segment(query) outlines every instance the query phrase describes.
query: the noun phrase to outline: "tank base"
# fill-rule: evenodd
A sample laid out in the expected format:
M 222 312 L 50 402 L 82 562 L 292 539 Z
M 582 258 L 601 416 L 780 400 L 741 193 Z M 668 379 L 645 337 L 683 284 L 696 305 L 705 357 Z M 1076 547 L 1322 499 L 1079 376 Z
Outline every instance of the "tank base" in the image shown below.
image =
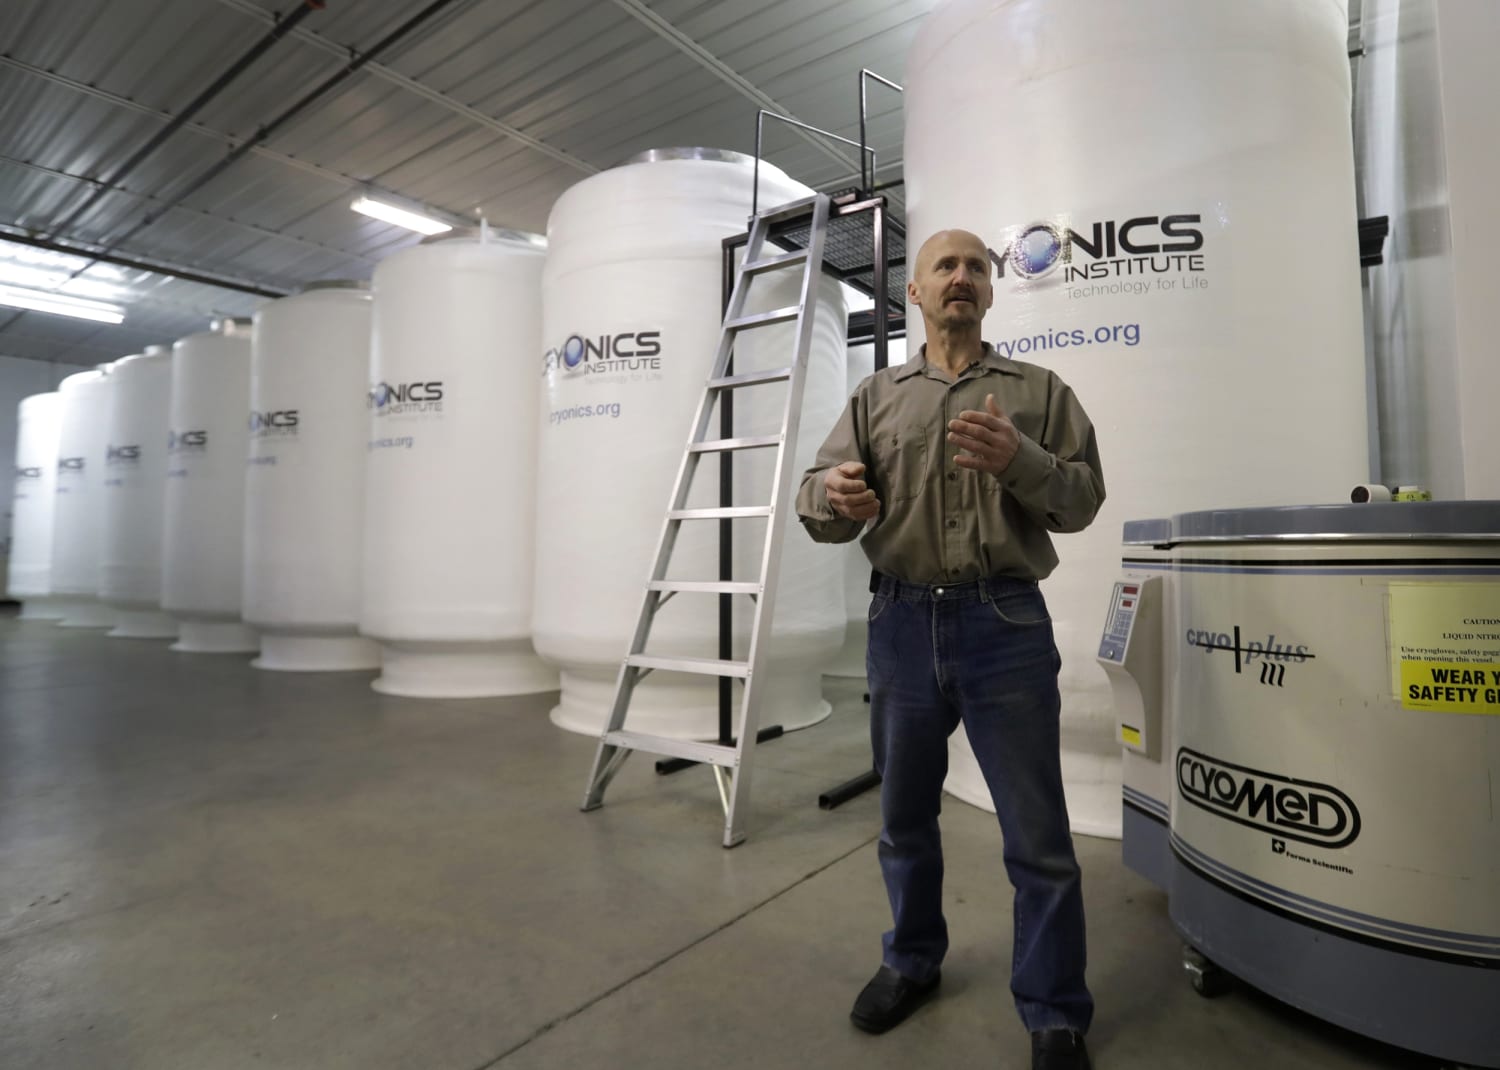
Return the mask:
M 1062 748 L 1061 761 L 1066 801 L 1072 833 L 1117 840 L 1122 839 L 1122 817 L 1120 809 L 1122 762 L 1118 753 L 1099 753 L 1072 747 L 1065 737 Z M 994 805 L 982 774 L 965 735 L 957 731 L 949 739 L 949 773 L 944 784 L 944 791 L 955 798 L 988 812 L 994 813 Z
M 23 621 L 60 621 L 66 613 L 66 607 L 60 600 L 44 596 L 32 598 L 23 598 L 20 612 L 17 619 Z
M 261 638 L 261 654 L 251 664 L 256 668 L 271 671 L 302 672 L 357 671 L 380 668 L 380 648 L 374 641 L 352 634 L 342 636 L 285 634 L 263 632 Z
M 120 609 L 116 611 L 115 627 L 107 633 L 110 638 L 138 639 L 176 639 L 178 632 L 177 623 L 170 617 L 157 610 L 138 610 Z
M 177 652 L 212 654 L 255 654 L 261 650 L 258 633 L 252 628 L 238 621 L 217 621 L 181 619 L 179 640 L 169 648 Z
M 1360 930 L 1346 930 L 1267 904 L 1246 891 L 1244 876 L 1176 839 L 1168 906 L 1170 919 L 1181 937 L 1219 968 L 1284 1002 L 1354 1032 L 1465 1067 L 1500 1069 L 1500 1021 L 1492 1011 L 1500 1002 L 1500 971 L 1492 963 L 1385 940 L 1389 932 L 1355 918 Z
M 672 674 L 653 675 L 636 688 L 626 725 L 630 730 L 677 739 L 710 740 L 718 738 L 717 684 L 698 680 L 671 679 Z M 613 701 L 618 672 L 601 669 L 564 669 L 560 675 L 561 701 L 548 713 L 552 723 L 565 730 L 597 738 L 605 727 Z M 796 671 L 773 671 L 762 705 L 761 728 L 777 725 L 788 731 L 809 727 L 827 719 L 832 707 L 821 695 L 821 677 L 815 667 L 801 667 Z M 733 688 L 734 710 L 738 713 L 741 689 L 737 683 Z
M 540 660 L 526 641 L 484 643 L 388 641 L 381 643 L 381 674 L 371 685 L 376 692 L 396 696 L 426 698 L 472 698 L 526 695 L 559 690 L 558 672 Z
M 67 598 L 63 617 L 57 622 L 59 627 L 70 629 L 88 629 L 111 628 L 116 624 L 117 612 L 94 599 L 84 598 Z
M 845 643 L 831 662 L 822 669 L 823 675 L 836 678 L 865 679 L 867 674 L 866 659 L 868 636 L 868 625 L 864 619 L 857 620 L 851 619 L 846 622 Z

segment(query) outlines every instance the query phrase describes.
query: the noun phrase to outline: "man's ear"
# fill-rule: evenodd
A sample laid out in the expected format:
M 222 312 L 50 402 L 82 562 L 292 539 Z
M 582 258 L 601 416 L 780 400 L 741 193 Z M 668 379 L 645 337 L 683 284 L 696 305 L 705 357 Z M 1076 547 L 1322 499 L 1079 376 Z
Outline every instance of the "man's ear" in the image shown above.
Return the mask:
M 920 307 L 919 292 L 915 282 L 910 280 L 907 285 L 907 292 L 909 304 Z

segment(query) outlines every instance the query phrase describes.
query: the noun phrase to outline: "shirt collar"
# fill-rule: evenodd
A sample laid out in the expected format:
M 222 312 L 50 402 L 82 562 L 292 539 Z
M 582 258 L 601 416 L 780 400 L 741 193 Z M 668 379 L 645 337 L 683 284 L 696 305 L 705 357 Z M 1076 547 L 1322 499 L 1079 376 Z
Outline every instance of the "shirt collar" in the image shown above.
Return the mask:
M 979 363 L 985 368 L 1007 375 L 1021 377 L 1025 374 L 1009 360 L 1001 357 L 990 343 L 983 344 L 983 355 Z M 925 342 L 916 356 L 904 363 L 894 375 L 895 381 L 900 382 L 914 375 L 924 372 L 928 365 L 925 356 Z

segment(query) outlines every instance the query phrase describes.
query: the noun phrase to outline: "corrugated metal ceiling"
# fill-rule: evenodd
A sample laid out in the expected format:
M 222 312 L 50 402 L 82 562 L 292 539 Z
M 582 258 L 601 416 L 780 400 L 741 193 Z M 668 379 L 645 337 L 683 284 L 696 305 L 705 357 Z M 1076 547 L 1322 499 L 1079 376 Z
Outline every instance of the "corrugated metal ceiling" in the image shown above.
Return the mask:
M 215 163 L 317 85 L 423 8 L 409 0 L 328 0 L 63 232 L 54 232 L 115 170 L 269 29 L 277 17 L 263 0 L 7 0 L 0 47 L 0 231 L 85 247 L 281 292 L 326 277 L 368 277 L 379 259 L 417 236 L 348 211 L 349 199 L 363 185 L 456 216 L 541 233 L 554 199 L 572 183 L 648 148 L 692 144 L 753 151 L 755 109 L 775 106 L 808 123 L 858 138 L 858 70 L 866 66 L 899 81 L 910 36 L 934 0 L 781 0 L 765 4 L 669 0 L 455 0 L 240 161 L 171 208 L 163 208 Z M 125 324 L 110 326 L 0 309 L 0 353 L 79 363 L 102 361 L 198 330 L 212 315 L 245 314 L 264 298 L 109 264 L 95 264 L 61 290 L 86 297 L 103 287 L 129 306 Z M 778 126 L 768 134 L 765 155 L 794 176 L 822 189 L 853 185 L 858 155 Z M 58 285 L 87 261 L 0 241 L 0 280 L 44 268 Z M 872 89 L 869 140 L 885 163 L 900 160 L 900 99 Z

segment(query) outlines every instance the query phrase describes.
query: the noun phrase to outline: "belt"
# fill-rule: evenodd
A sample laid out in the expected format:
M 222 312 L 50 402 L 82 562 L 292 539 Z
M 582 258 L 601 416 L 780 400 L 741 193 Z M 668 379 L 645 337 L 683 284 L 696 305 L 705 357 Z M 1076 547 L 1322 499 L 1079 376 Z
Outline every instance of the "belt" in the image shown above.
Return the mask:
M 919 584 L 902 581 L 888 575 L 872 571 L 870 583 L 871 594 L 882 593 L 889 597 L 910 601 L 931 600 L 977 600 L 987 602 L 1008 592 L 1035 591 L 1038 587 L 1038 581 L 1004 576 L 999 576 L 959 583 Z

